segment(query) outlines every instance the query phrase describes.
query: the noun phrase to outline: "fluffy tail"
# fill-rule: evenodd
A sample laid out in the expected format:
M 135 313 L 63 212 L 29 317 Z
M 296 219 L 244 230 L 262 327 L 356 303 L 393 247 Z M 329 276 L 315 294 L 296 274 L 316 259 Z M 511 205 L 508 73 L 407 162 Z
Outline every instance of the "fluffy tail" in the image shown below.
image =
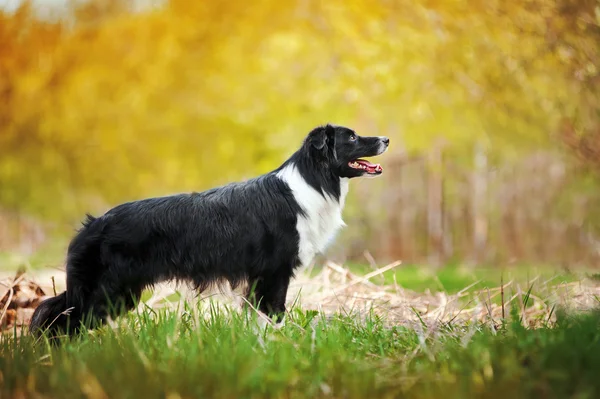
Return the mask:
M 56 335 L 56 333 L 67 333 L 72 322 L 69 316 L 70 311 L 67 307 L 67 299 L 66 292 L 64 292 L 59 295 L 48 299 L 42 302 L 35 310 L 30 322 L 29 329 L 31 334 L 39 336 L 41 334 L 45 331 L 49 331 L 52 335 Z

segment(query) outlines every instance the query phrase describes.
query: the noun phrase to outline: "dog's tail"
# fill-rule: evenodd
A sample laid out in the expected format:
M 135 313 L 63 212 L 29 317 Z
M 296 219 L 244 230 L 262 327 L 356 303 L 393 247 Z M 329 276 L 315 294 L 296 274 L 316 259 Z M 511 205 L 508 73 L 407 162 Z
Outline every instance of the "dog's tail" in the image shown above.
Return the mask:
M 60 332 L 67 332 L 68 330 L 70 320 L 68 316 L 70 311 L 67 307 L 67 294 L 66 291 L 56 296 L 45 300 L 36 308 L 30 322 L 29 329 L 31 334 L 38 336 L 45 331 Z

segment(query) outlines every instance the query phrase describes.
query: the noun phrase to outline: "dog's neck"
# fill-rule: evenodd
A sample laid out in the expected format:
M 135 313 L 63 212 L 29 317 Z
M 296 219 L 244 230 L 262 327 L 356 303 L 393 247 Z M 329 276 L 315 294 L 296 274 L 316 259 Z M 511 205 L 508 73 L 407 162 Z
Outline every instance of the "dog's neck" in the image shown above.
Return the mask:
M 324 195 L 333 198 L 343 206 L 345 195 L 342 196 L 342 180 L 346 182 L 346 194 L 347 192 L 347 179 L 342 179 L 333 172 L 329 164 L 315 159 L 310 153 L 308 148 L 303 147 L 290 157 L 278 170 L 279 172 L 293 165 L 308 185 L 318 192 Z
M 337 182 L 327 182 L 329 188 L 317 190 L 310 181 L 311 175 L 306 175 L 302 173 L 302 169 L 295 162 L 288 162 L 275 174 L 289 186 L 295 199 L 302 211 L 298 216 L 297 229 L 299 235 L 298 254 L 300 264 L 306 266 L 311 262 L 315 255 L 324 251 L 333 239 L 338 231 L 345 225 L 342 218 L 342 212 L 349 186 L 349 179 L 337 177 Z M 312 175 L 313 182 L 319 182 L 319 175 Z M 331 195 L 332 191 L 338 195 Z

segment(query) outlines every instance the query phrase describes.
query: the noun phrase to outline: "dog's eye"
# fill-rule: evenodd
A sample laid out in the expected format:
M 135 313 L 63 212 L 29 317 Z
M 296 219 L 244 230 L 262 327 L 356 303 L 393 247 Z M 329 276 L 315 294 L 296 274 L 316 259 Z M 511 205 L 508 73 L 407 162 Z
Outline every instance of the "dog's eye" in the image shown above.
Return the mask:
M 351 140 L 349 141 L 355 141 L 356 139 L 356 135 L 352 134 L 349 139 Z

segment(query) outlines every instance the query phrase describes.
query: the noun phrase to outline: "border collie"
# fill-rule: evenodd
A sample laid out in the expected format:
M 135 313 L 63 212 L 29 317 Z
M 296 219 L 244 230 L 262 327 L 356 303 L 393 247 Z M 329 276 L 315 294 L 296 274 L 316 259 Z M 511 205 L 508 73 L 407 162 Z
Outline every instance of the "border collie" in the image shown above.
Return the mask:
M 45 330 L 73 334 L 82 328 L 86 329 L 103 322 L 116 310 L 118 315 L 134 308 L 144 288 L 164 280 L 183 280 L 191 282 L 199 292 L 220 281 L 228 281 L 234 289 L 243 282 L 250 287 L 245 294 L 249 301 L 256 304 L 259 310 L 278 321 L 284 316 L 287 288 L 296 268 L 309 264 L 316 254 L 323 252 L 338 230 L 344 226 L 342 215 L 349 179 L 362 176 L 379 176 L 383 168 L 360 158 L 380 155 L 388 149 L 388 137 L 361 137 L 347 127 L 328 125 L 313 129 L 296 152 L 276 170 L 245 182 L 238 182 L 205 191 L 139 200 L 119 205 L 97 218 L 89 215 L 69 245 L 66 262 L 66 291 L 41 303 L 35 311 L 29 326 L 31 333 L 38 334 Z

